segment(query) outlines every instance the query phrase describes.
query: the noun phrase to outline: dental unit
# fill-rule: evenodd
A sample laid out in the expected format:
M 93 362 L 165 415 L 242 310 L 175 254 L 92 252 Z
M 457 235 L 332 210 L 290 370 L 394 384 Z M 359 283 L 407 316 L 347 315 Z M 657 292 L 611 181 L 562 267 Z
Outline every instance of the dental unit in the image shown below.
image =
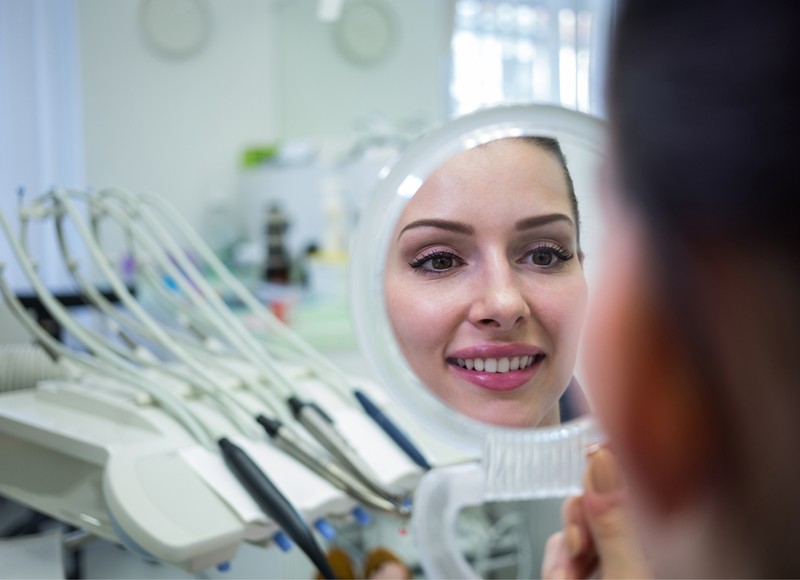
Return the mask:
M 168 274 L 190 303 L 189 312 L 197 314 L 218 333 L 221 340 L 235 347 L 235 351 L 241 353 L 253 367 L 263 375 L 264 380 L 255 385 L 256 389 L 274 397 L 264 386 L 280 387 L 279 397 L 287 402 L 300 424 L 308 431 L 366 486 L 389 501 L 402 500 L 396 494 L 385 489 L 385 485 L 377 480 L 377 476 L 335 429 L 332 421 L 317 404 L 307 404 L 300 399 L 300 393 L 293 389 L 290 381 L 275 368 L 263 346 L 255 342 L 250 333 L 243 326 L 239 318 L 234 317 L 178 245 L 156 221 L 148 220 L 148 232 L 141 232 L 141 223 L 137 220 L 128 220 L 129 232 L 136 241 L 146 247 L 148 257 L 153 258 L 162 271 Z M 130 215 L 146 217 L 145 213 L 135 206 L 126 213 L 106 201 L 113 197 L 127 202 L 130 198 L 122 197 L 118 190 L 101 190 L 94 199 L 101 211 L 120 222 Z M 276 417 L 270 418 L 284 424 L 288 421 L 284 409 L 277 400 L 271 400 L 268 404 Z M 67 196 L 63 203 L 74 218 L 76 213 Z M 166 252 L 161 251 L 152 241 L 155 237 L 164 244 Z M 141 260 L 147 272 L 150 261 Z M 280 430 L 284 437 L 289 436 L 285 427 Z M 173 304 L 173 311 L 187 311 L 186 307 L 176 309 Z M 169 348 L 169 343 L 162 341 L 162 347 Z M 125 296 L 124 301 L 131 301 L 133 297 Z M 90 245 L 91 239 L 85 237 L 85 241 Z M 311 361 L 319 358 L 309 355 Z
M 352 394 L 371 418 L 376 421 L 392 440 L 418 465 L 424 469 L 430 469 L 428 461 L 407 435 L 390 420 L 363 390 L 353 389 L 348 378 L 337 367 L 273 315 L 221 262 L 214 252 L 210 249 L 175 209 L 157 197 L 151 195 L 127 193 L 128 197 L 136 195 L 142 215 L 154 219 L 155 214 L 165 220 L 168 225 L 183 236 L 189 247 L 193 248 L 201 260 L 236 298 L 244 305 L 248 312 L 254 316 L 272 332 L 276 338 L 288 344 L 294 352 L 304 357 L 304 362 L 319 379 L 325 378 L 335 392 L 349 402 Z
M 247 488 L 259 506 L 276 521 L 309 556 L 312 560 L 327 577 L 331 575 L 327 562 L 308 528 L 289 502 L 252 459 L 238 446 L 230 441 L 231 432 L 215 432 L 205 424 L 208 435 L 217 442 L 225 460 Z M 110 363 L 119 371 L 136 376 L 136 369 L 111 350 L 106 348 L 93 337 L 77 325 L 71 325 L 68 316 L 44 287 L 33 266 L 19 250 L 19 246 L 12 241 L 17 256 L 40 297 L 44 300 L 50 312 L 63 324 L 69 325 L 71 330 L 89 349 L 94 355 Z M 241 429 L 242 417 L 234 414 L 229 402 L 236 401 L 232 397 L 225 401 L 227 393 L 208 388 L 202 393 L 213 399 L 226 413 L 231 423 Z M 160 386 L 149 392 L 162 406 L 166 396 Z M 149 552 L 137 544 L 135 540 L 127 537 L 127 544 L 132 544 L 136 550 L 146 554 Z M 7 237 L 11 239 L 7 223 L 3 220 L 2 225 Z M 120 526 L 114 523 L 112 510 L 112 526 L 119 530 Z M 204 437 L 200 440 L 208 447 L 209 441 Z M 149 377 L 145 380 L 153 381 L 159 377 Z M 202 425 L 204 419 L 196 417 Z M 157 383 L 164 384 L 163 379 Z
M 16 238 L 2 213 L 0 225 L 19 264 L 49 313 L 80 342 L 86 353 L 63 346 L 32 320 L 1 275 L 0 286 L 6 304 L 44 350 L 64 372 L 64 378 L 41 380 L 36 388 L 0 393 L 0 437 L 15 443 L 5 447 L 4 464 L 25 467 L 13 452 L 23 450 L 32 458 L 57 458 L 54 465 L 67 466 L 75 478 L 63 501 L 53 490 L 25 489 L 20 480 L 0 478 L 1 493 L 146 555 L 193 571 L 229 560 L 241 541 L 266 544 L 283 532 L 290 536 L 326 578 L 333 576 L 308 524 L 332 516 L 344 517 L 360 505 L 404 518 L 410 514 L 404 498 L 419 475 L 419 468 L 352 403 L 350 380 L 285 327 L 246 291 L 254 309 L 284 340 L 279 346 L 257 341 L 225 305 L 163 227 L 139 219 L 147 210 L 134 196 L 114 189 L 96 195 L 57 189 L 21 211 L 22 242 Z M 188 302 L 180 307 L 202 331 L 180 332 L 151 318 L 114 272 L 97 242 L 99 216 L 110 217 L 122 225 L 138 252 L 144 250 L 143 263 L 171 276 Z M 44 286 L 24 245 L 28 220 L 54 220 L 65 264 L 90 305 L 104 316 L 120 345 L 80 325 Z M 88 249 L 93 261 L 127 312 L 114 307 L 83 275 L 64 234 L 67 217 Z M 88 202 L 94 232 L 84 224 L 72 197 Z M 169 361 L 138 341 L 141 336 L 169 354 Z M 375 404 L 364 394 L 365 406 Z M 381 417 L 376 405 L 372 417 Z M 217 271 L 228 272 L 217 262 Z
M 275 444 L 337 487 L 374 509 L 389 513 L 398 512 L 398 506 L 364 489 L 362 484 L 330 458 L 311 446 L 308 442 L 285 423 L 286 419 L 270 418 L 261 413 L 256 416 L 256 420 L 272 438 Z M 239 381 L 233 388 L 248 388 L 273 411 L 280 408 L 264 385 L 257 383 L 258 379 L 244 361 L 235 359 L 232 353 L 220 352 L 215 355 L 206 350 L 201 353 L 203 357 L 204 374 L 214 376 L 216 381 L 232 379 Z M 57 223 L 64 258 L 81 289 L 100 310 L 120 321 L 119 311 L 80 275 L 76 260 L 70 256 L 66 246 L 62 220 L 58 218 Z M 140 344 L 136 343 L 119 327 L 114 331 L 128 343 L 135 346 L 137 356 L 146 355 L 143 365 L 155 359 L 155 355 L 149 352 Z M 164 370 L 190 382 L 200 378 L 188 368 L 189 378 L 186 371 L 169 365 Z M 170 334 L 170 340 L 161 344 L 168 349 L 178 335 Z M 182 345 L 183 351 L 199 348 L 187 341 Z M 136 334 L 148 336 L 148 329 L 136 326 Z M 251 415 L 256 405 L 243 410 Z M 176 312 L 184 306 L 175 303 Z M 175 353 L 180 358 L 181 352 Z

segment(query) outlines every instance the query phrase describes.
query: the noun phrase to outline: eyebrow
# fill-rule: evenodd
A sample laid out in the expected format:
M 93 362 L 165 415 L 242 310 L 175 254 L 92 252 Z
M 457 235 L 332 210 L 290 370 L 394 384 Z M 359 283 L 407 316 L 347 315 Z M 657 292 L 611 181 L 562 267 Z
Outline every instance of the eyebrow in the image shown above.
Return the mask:
M 474 229 L 469 225 L 461 222 L 438 219 L 421 219 L 407 224 L 400 232 L 397 237 L 398 240 L 406 231 L 417 228 L 424 227 L 431 227 L 466 235 L 473 235 Z M 572 219 L 566 215 L 556 213 L 526 218 L 515 223 L 515 231 L 522 231 L 531 229 L 559 221 L 563 221 L 574 227 L 574 223 Z
M 407 231 L 413 229 L 423 227 L 429 227 L 436 228 L 466 235 L 470 235 L 474 233 L 474 229 L 470 226 L 461 222 L 438 219 L 421 219 L 408 224 L 402 229 L 398 235 L 398 239 Z
M 526 218 L 520 221 L 515 224 L 515 230 L 520 231 L 531 229 L 559 221 L 563 221 L 574 227 L 574 222 L 570 217 L 564 214 L 555 213 Z

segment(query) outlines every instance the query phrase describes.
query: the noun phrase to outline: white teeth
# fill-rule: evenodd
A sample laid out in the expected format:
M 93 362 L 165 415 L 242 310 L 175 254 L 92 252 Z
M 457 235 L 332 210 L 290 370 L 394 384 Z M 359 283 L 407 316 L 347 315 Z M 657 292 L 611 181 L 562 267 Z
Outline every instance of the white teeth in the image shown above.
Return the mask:
M 458 366 L 471 370 L 475 370 L 480 372 L 503 373 L 527 368 L 533 363 L 536 357 L 532 356 L 511 357 L 510 359 L 506 357 L 498 359 L 492 358 L 456 359 Z

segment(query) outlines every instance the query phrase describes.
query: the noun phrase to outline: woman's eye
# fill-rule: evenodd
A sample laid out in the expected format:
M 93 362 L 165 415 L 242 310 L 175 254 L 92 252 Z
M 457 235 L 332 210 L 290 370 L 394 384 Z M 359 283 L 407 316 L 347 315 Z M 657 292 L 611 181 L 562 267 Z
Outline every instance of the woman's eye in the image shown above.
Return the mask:
M 534 265 L 541 266 L 548 266 L 555 262 L 557 258 L 552 250 L 546 249 L 548 250 L 538 250 L 534 251 L 531 255 L 531 260 Z
M 459 257 L 449 252 L 436 252 L 423 255 L 409 262 L 412 269 L 426 273 L 442 273 L 453 269 L 463 263 Z
M 545 268 L 550 268 L 556 266 L 560 263 L 569 261 L 574 257 L 574 253 L 563 248 L 559 247 L 554 247 L 544 246 L 531 250 L 526 254 L 525 259 L 535 266 Z
M 429 259 L 430 265 L 434 270 L 444 270 L 450 268 L 454 265 L 454 259 L 450 256 L 440 256 Z

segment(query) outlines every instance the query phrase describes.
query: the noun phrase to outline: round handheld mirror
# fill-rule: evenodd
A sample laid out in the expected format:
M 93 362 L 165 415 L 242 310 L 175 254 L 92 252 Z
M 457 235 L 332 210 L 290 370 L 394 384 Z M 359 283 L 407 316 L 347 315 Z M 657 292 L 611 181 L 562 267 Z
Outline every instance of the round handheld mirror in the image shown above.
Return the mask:
M 441 125 L 411 145 L 384 176 L 361 219 L 351 254 L 351 306 L 360 346 L 375 376 L 423 427 L 480 459 L 472 463 L 434 468 L 423 477 L 414 496 L 414 524 L 425 570 L 434 577 L 475 577 L 458 550 L 452 533 L 460 508 L 488 501 L 565 496 L 579 491 L 587 446 L 599 438 L 590 417 L 563 421 L 566 397 L 582 406 L 579 336 L 601 236 L 595 193 L 598 169 L 604 153 L 604 125 L 598 118 L 548 105 L 512 105 L 480 110 Z

